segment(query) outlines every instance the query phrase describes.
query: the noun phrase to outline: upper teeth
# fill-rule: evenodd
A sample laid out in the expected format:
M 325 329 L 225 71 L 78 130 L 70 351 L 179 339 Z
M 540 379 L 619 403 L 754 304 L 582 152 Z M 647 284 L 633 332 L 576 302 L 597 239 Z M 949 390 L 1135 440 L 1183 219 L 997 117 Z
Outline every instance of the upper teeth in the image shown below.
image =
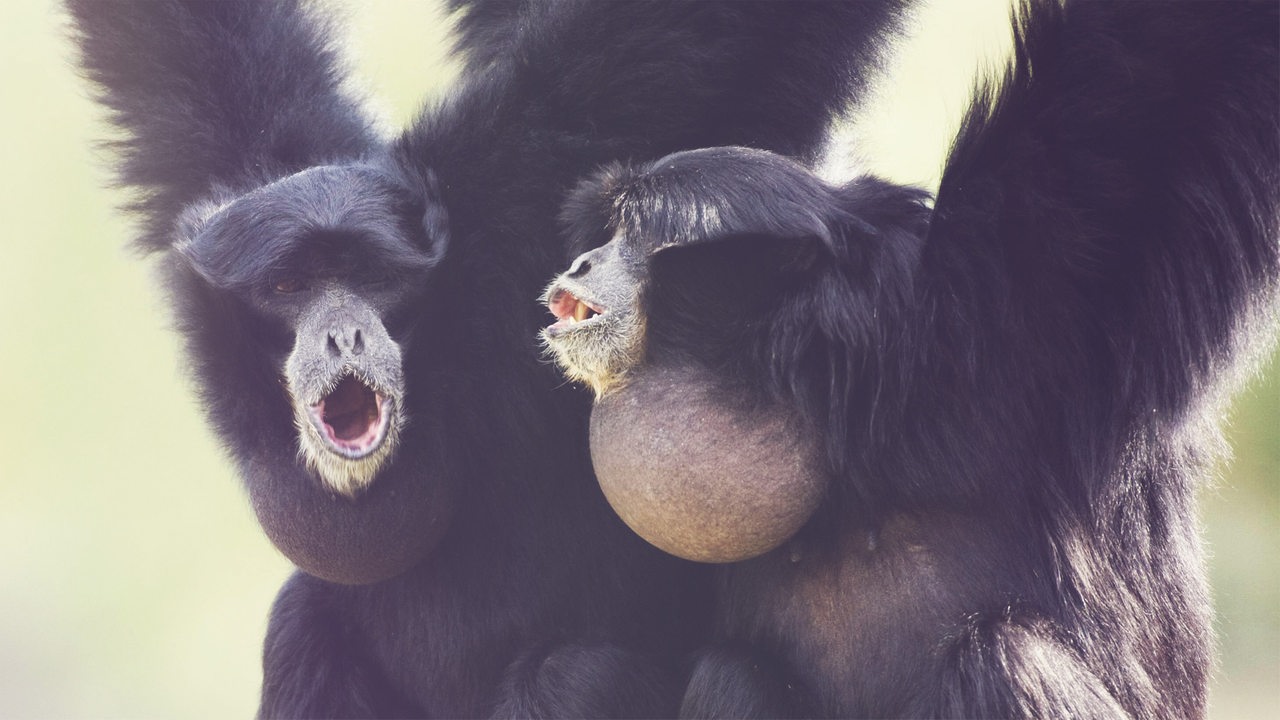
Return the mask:
M 590 312 L 590 308 L 586 304 L 579 300 L 576 305 L 574 310 L 573 317 L 574 321 L 580 321 L 585 320 Z

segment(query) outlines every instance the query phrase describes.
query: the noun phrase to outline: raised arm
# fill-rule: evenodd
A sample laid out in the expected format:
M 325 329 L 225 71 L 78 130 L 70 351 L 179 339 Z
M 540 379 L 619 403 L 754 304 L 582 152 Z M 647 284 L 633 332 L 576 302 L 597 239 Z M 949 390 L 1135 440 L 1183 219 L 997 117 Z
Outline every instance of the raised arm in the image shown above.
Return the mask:
M 86 73 L 100 88 L 100 101 L 110 109 L 112 121 L 124 132 L 115 147 L 119 152 L 119 182 L 140 191 L 138 206 L 146 223 L 139 244 L 151 250 L 168 247 L 174 222 L 185 206 L 220 187 L 242 190 L 319 163 L 360 156 L 375 142 L 370 126 L 354 98 L 342 89 L 343 76 L 326 20 L 297 0 L 266 2 L 259 0 L 165 0 L 158 2 L 102 2 L 98 0 L 68 0 Z
M 1182 3 L 1178 4 L 1076 2 L 1063 7 L 1035 2 L 1022 28 L 1016 65 L 998 93 L 973 112 L 955 148 L 944 176 L 917 283 L 925 303 L 916 332 L 928 339 L 915 384 L 932 412 L 919 414 L 922 432 L 943 456 L 963 458 L 956 488 L 982 475 L 1017 483 L 1029 470 L 1003 464 L 1010 457 L 1043 457 L 1067 470 L 1056 475 L 1089 490 L 1115 467 L 1122 445 L 1145 433 L 1174 433 L 1234 368 L 1251 322 L 1272 302 L 1280 264 L 1277 209 L 1280 192 L 1280 58 L 1276 50 L 1280 10 L 1274 2 Z M 946 436 L 931 430 L 938 410 L 995 431 L 983 436 Z M 1000 451 L 1008 442 L 1036 448 L 1032 455 Z M 981 397 L 984 401 L 964 408 L 949 398 Z
M 1216 448 L 1221 403 L 1247 366 L 1248 344 L 1270 336 L 1257 327 L 1275 307 L 1280 265 L 1280 7 L 1275 3 L 1034 2 L 1025 6 L 1016 65 L 998 93 L 971 115 L 946 169 L 916 281 L 916 307 L 901 332 L 911 353 L 898 356 L 906 401 L 887 422 L 872 475 L 892 479 L 892 495 L 899 508 L 964 508 L 1027 546 L 1024 560 L 1004 548 L 1000 564 L 988 567 L 991 597 L 972 606 L 946 651 L 941 694 L 926 712 L 952 716 L 1057 717 L 1204 717 L 1212 635 L 1194 498 Z M 981 570 L 981 555 L 954 561 L 968 578 Z

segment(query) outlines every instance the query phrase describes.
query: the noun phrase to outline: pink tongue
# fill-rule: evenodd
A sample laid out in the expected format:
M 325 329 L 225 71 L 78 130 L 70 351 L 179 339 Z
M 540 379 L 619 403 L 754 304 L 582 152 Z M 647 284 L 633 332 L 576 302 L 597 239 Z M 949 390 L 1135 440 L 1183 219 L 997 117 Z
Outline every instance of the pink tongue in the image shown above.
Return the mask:
M 578 303 L 578 299 L 573 295 L 566 291 L 562 290 L 557 292 L 553 298 L 548 302 L 548 308 L 558 320 L 565 320 L 572 317 Z
M 375 393 L 361 382 L 348 375 L 324 400 L 323 421 L 330 429 L 335 439 L 348 443 L 354 443 L 365 436 L 372 435 L 378 419 L 378 409 Z

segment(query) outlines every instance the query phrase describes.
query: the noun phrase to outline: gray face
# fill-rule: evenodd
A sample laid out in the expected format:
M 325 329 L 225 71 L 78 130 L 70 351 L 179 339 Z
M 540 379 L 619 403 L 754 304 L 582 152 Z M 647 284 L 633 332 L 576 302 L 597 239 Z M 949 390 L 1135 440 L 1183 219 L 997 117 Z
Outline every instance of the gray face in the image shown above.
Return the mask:
M 541 332 L 543 341 L 567 376 L 592 388 L 599 397 L 624 384 L 628 372 L 643 356 L 644 319 L 639 305 L 644 290 L 647 257 L 619 235 L 603 246 L 579 256 L 567 271 L 554 280 L 541 298 L 558 320 Z
M 339 285 L 332 283 L 308 290 L 314 299 L 302 308 L 296 332 L 295 345 L 285 364 L 285 374 L 295 413 L 301 453 L 307 463 L 331 489 L 352 498 L 370 484 L 396 446 L 403 419 L 403 377 L 400 347 L 390 338 L 377 313 L 366 301 Z
M 412 217 L 406 220 L 407 194 L 376 169 L 354 166 L 311 167 L 239 197 L 195 207 L 184 216 L 181 229 L 184 239 L 175 246 L 180 259 L 212 287 L 243 302 L 256 316 L 269 320 L 262 332 L 273 351 L 280 352 L 282 366 L 270 368 L 283 374 L 290 395 L 300 458 L 331 490 L 352 498 L 368 487 L 393 456 L 404 421 L 404 377 L 401 348 L 390 336 L 382 320 L 414 300 L 427 272 L 440 260 L 447 238 L 442 229 L 433 237 L 422 237 Z

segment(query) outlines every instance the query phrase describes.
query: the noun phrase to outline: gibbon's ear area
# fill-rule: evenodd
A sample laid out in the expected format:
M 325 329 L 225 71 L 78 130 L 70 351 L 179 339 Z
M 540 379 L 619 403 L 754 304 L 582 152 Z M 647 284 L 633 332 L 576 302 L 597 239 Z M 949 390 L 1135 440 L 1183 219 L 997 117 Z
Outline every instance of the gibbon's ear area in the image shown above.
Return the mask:
M 684 265 L 710 271 L 709 265 L 713 264 L 726 275 L 765 278 L 772 275 L 778 280 L 794 279 L 814 271 L 823 259 L 830 259 L 832 242 L 824 227 L 811 233 L 784 236 L 764 233 L 743 233 L 658 246 L 649 252 L 648 261 L 652 278 L 669 273 L 671 267 Z
M 411 202 L 410 211 L 416 211 L 419 218 L 423 244 L 421 248 L 426 262 L 433 267 L 442 261 L 449 247 L 450 239 L 450 218 L 442 196 L 440 192 L 435 174 L 428 169 L 423 171 L 423 175 L 420 181 L 423 197 L 420 201 Z M 407 190 L 400 189 L 407 194 Z
M 673 341 L 677 347 L 698 346 L 697 341 L 720 337 L 729 342 L 744 329 L 744 324 L 753 324 L 767 317 L 790 293 L 810 285 L 824 264 L 831 260 L 828 240 L 812 235 L 789 237 L 752 234 L 719 238 L 711 241 L 662 247 L 652 253 L 648 261 L 649 278 L 642 300 L 652 342 L 663 345 Z

